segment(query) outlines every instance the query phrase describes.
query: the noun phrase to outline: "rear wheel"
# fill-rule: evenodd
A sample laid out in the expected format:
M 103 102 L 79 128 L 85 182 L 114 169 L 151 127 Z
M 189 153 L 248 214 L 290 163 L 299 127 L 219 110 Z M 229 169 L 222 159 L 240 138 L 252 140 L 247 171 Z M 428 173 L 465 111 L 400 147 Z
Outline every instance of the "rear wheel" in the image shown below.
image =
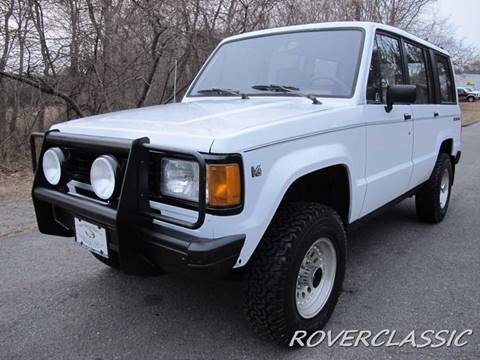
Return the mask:
M 279 343 L 288 344 L 296 330 L 305 330 L 310 333 L 324 327 L 333 311 L 341 291 L 345 271 L 346 249 L 346 236 L 342 222 L 337 213 L 328 207 L 313 203 L 293 203 L 282 207 L 278 212 L 256 251 L 247 271 L 244 304 L 246 316 L 254 330 L 258 333 Z
M 418 218 L 423 221 L 434 223 L 438 223 L 442 221 L 447 212 L 450 200 L 453 174 L 453 167 L 449 154 L 443 153 L 438 156 L 437 162 L 430 178 L 427 183 L 422 186 L 415 196 L 416 204 L 416 210 Z
M 470 102 L 474 102 L 475 100 L 476 99 L 472 96 L 468 97 L 467 96 L 467 101 Z

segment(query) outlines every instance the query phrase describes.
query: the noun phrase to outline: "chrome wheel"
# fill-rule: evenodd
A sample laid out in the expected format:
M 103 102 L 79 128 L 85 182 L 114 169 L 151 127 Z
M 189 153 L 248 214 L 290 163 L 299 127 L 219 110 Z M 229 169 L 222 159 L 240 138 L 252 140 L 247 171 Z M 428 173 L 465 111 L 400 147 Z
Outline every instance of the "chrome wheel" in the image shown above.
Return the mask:
M 439 196 L 440 206 L 443 210 L 447 204 L 449 196 L 450 186 L 450 177 L 448 169 L 445 169 L 442 175 L 440 186 L 440 192 Z
M 335 248 L 331 240 L 327 238 L 320 238 L 313 243 L 306 253 L 303 259 L 297 276 L 296 287 L 296 305 L 298 313 L 304 318 L 308 319 L 314 317 L 322 310 L 331 294 L 335 279 L 337 265 L 337 261 Z

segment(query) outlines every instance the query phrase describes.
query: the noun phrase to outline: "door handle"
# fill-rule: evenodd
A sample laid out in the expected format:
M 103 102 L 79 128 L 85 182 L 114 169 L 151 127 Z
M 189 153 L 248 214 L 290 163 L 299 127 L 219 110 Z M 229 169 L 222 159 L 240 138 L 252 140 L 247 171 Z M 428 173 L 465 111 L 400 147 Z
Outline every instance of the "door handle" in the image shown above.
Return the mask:
M 404 120 L 405 120 L 407 121 L 412 119 L 412 115 L 407 113 L 405 113 L 404 116 Z
M 434 117 L 439 117 L 439 113 L 438 112 L 434 112 L 433 116 L 434 114 Z

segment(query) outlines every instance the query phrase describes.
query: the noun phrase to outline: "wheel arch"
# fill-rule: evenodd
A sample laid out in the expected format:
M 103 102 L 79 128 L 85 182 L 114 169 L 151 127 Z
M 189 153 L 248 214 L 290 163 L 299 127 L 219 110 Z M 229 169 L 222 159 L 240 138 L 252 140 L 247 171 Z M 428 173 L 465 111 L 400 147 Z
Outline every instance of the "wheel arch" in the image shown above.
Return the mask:
M 443 140 L 441 144 L 438 152 L 438 156 L 440 156 L 440 154 L 444 153 L 449 154 L 452 165 L 452 185 L 453 185 L 455 177 L 455 168 L 456 170 L 455 161 L 454 146 L 454 142 L 453 138 L 448 138 Z
M 362 129 L 358 128 L 346 133 L 340 139 L 338 133 L 324 134 L 321 141 L 316 137 L 310 137 L 294 142 L 286 142 L 273 146 L 265 147 L 256 151 L 249 151 L 244 154 L 245 173 L 249 173 L 250 167 L 260 164 L 262 169 L 262 175 L 246 180 L 246 190 L 249 194 L 246 198 L 245 207 L 242 216 L 245 221 L 237 224 L 246 229 L 246 240 L 235 267 L 241 267 L 247 264 L 257 248 L 282 204 L 287 200 L 300 201 L 322 202 L 326 205 L 332 207 L 340 213 L 343 222 L 347 224 L 356 219 L 362 207 L 366 186 L 364 176 L 364 167 L 365 163 L 364 144 L 358 141 L 359 136 L 364 134 Z M 306 183 L 311 190 L 313 184 L 321 184 L 312 195 L 308 190 L 300 191 Z M 335 195 L 342 194 L 334 197 L 319 191 L 330 188 Z M 330 186 L 321 186 L 325 184 Z
M 284 195 L 279 206 L 287 202 L 291 202 L 308 201 L 322 204 L 328 206 L 337 212 L 345 225 L 349 222 L 351 203 L 351 178 L 347 164 L 332 165 L 304 174 L 291 183 Z
M 332 160 L 327 162 L 322 162 L 322 166 L 311 167 L 312 165 L 300 168 L 293 172 L 296 176 L 289 177 L 287 181 L 283 183 L 282 190 L 278 195 L 277 201 L 270 201 L 270 210 L 266 211 L 265 207 L 262 211 L 249 215 L 254 219 L 260 220 L 252 232 L 247 233 L 247 239 L 240 255 L 241 263 L 237 263 L 236 267 L 245 266 L 249 261 L 262 241 L 264 235 L 274 220 L 279 210 L 287 201 L 302 202 L 307 201 L 321 203 L 330 207 L 337 211 L 345 225 L 349 222 L 353 203 L 352 194 L 351 168 L 346 161 L 336 161 Z M 309 198 L 307 195 L 312 186 L 318 182 L 322 185 L 326 184 L 329 185 L 328 189 L 332 191 L 332 195 L 340 195 L 327 197 L 328 191 L 322 192 L 322 186 L 318 187 Z M 270 195 L 262 193 L 256 201 L 260 203 Z M 271 195 L 275 189 L 269 189 L 265 192 Z M 278 183 L 280 179 L 277 176 L 271 175 Z
M 440 146 L 439 153 L 446 153 L 451 156 L 455 155 L 453 153 L 453 138 L 448 138 L 443 140 Z

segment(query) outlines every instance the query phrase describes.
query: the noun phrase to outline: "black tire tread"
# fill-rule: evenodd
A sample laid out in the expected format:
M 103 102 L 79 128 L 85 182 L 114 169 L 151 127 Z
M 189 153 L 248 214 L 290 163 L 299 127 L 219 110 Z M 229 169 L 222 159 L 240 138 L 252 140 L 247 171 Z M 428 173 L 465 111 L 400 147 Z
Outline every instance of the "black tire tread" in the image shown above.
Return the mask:
M 450 156 L 445 153 L 440 153 L 430 178 L 417 192 L 415 198 L 416 209 L 417 217 L 422 221 L 432 223 L 437 223 L 443 220 L 443 216 L 440 215 L 437 208 L 438 196 L 437 192 L 442 172 L 446 166 L 450 166 L 450 174 L 452 174 L 451 161 Z
M 254 331 L 264 337 L 285 344 L 289 342 L 291 335 L 288 328 L 283 303 L 285 287 L 283 285 L 287 278 L 286 263 L 294 243 L 301 234 L 316 222 L 319 218 L 332 217 L 339 224 L 343 232 L 343 239 L 347 239 L 341 218 L 335 211 L 328 207 L 317 203 L 299 202 L 285 205 L 277 212 L 253 257 L 246 275 L 246 288 L 244 292 L 244 309 L 246 317 Z

